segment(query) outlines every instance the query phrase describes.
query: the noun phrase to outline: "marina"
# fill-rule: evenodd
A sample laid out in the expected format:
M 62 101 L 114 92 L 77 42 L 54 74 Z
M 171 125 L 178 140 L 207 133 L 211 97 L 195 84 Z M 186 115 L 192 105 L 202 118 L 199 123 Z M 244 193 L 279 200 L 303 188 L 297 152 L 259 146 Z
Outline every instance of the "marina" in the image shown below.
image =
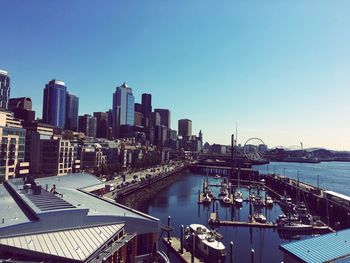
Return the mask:
M 299 188 L 297 180 L 290 180 L 286 183 L 279 176 L 262 174 L 254 179 L 254 185 L 244 184 L 244 179 L 240 181 L 240 190 L 243 196 L 243 201 L 241 205 L 233 203 L 225 205 L 219 197 L 222 181 L 226 176 L 221 174 L 219 179 L 215 170 L 215 174 L 200 174 L 190 172 L 179 179 L 176 183 L 160 192 L 143 211 L 165 220 L 168 215 L 172 215 L 172 225 L 174 229 L 172 236 L 181 237 L 179 226 L 197 223 L 209 226 L 223 235 L 226 249 L 230 247 L 230 242 L 234 242 L 235 257 L 244 258 L 245 262 L 249 262 L 252 248 L 254 250 L 255 262 L 281 262 L 282 254 L 278 246 L 296 239 L 304 239 L 311 236 L 326 233 L 342 227 L 335 220 L 334 210 L 335 202 L 332 209 L 329 205 L 329 214 L 317 214 L 317 208 L 311 203 L 307 205 L 315 220 L 321 220 L 316 224 L 302 229 L 302 225 L 294 226 L 290 232 L 286 224 L 282 227 L 278 225 L 277 221 L 280 216 L 284 215 L 288 217 L 288 196 L 284 195 L 288 193 L 296 208 L 297 194 L 296 187 L 300 190 L 298 195 L 302 196 L 308 194 L 307 200 L 311 200 L 310 195 L 315 194 L 323 204 L 325 197 L 318 194 L 316 188 L 305 183 L 299 182 Z M 230 180 L 231 184 L 226 186 L 231 189 L 228 197 L 232 198 L 237 187 L 237 180 Z M 258 222 L 254 217 L 256 210 L 266 218 L 266 222 Z M 257 195 L 264 205 L 255 205 Z M 211 193 L 210 202 L 203 202 L 204 198 Z M 267 250 L 275 252 L 267 254 Z M 172 254 L 169 249 L 169 258 Z M 269 204 L 266 203 L 269 196 Z

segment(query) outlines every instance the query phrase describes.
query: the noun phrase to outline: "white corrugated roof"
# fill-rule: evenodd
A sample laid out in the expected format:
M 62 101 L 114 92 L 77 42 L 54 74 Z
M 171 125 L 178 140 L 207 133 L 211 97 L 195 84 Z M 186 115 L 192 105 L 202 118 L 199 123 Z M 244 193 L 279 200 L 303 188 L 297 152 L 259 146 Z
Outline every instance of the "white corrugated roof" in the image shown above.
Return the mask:
M 3 245 L 34 252 L 55 256 L 63 258 L 84 261 L 105 244 L 109 240 L 117 234 L 124 226 L 124 224 L 111 224 L 109 225 L 97 226 L 91 227 L 45 233 L 28 235 L 17 236 L 2 238 L 0 240 L 0 245 Z
M 30 221 L 29 219 L 15 201 L 10 194 L 6 189 L 3 184 L 0 184 L 0 228 L 9 226 L 9 225 L 25 223 Z

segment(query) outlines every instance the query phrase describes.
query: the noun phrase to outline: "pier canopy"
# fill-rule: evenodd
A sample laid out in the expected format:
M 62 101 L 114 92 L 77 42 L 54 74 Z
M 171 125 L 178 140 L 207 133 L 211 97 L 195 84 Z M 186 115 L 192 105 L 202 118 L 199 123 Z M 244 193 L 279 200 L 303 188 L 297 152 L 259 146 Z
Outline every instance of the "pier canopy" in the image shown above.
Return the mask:
M 332 233 L 327 234 L 303 240 L 280 245 L 280 248 L 284 254 L 284 263 L 312 262 L 314 263 L 329 262 L 334 262 L 338 263 L 343 262 L 350 262 L 350 229 L 346 229 L 338 232 Z

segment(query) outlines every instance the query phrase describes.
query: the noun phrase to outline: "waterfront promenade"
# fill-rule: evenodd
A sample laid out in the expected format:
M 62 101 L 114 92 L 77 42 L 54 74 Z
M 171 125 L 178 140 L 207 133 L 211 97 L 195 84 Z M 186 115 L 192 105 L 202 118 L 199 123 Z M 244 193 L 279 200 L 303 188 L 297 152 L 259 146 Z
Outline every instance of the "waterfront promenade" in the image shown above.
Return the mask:
M 112 199 L 119 195 L 123 195 L 127 193 L 131 193 L 135 190 L 143 188 L 145 186 L 153 183 L 163 179 L 169 175 L 176 173 L 186 167 L 186 164 L 182 162 L 174 162 L 172 163 L 158 166 L 134 172 L 126 172 L 123 174 L 118 176 L 114 179 L 106 182 L 106 184 L 113 188 L 105 194 L 104 197 Z M 122 177 L 125 176 L 125 179 Z

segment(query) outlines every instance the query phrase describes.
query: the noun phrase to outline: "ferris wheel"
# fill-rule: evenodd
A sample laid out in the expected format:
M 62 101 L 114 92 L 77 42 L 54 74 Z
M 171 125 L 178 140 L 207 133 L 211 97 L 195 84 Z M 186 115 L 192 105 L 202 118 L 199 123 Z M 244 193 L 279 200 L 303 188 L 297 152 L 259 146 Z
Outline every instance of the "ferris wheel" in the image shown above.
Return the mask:
M 264 156 L 266 151 L 267 151 L 267 147 L 263 140 L 259 138 L 253 137 L 255 138 L 251 138 L 246 141 L 243 148 L 243 152 L 246 158 L 252 161 L 261 161 L 265 160 Z

